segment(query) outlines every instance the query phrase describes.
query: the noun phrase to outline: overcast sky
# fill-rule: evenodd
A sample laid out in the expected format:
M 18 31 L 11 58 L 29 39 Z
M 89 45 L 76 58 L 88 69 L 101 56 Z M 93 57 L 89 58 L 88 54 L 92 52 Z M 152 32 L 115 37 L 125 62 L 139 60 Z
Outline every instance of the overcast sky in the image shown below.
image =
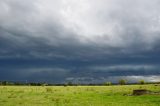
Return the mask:
M 160 81 L 160 10 L 160 0 L 0 0 L 0 80 L 13 80 L 17 81 L 24 80 L 40 82 L 62 83 L 68 81 L 74 81 L 86 83 L 94 83 L 108 81 L 116 82 L 118 79 L 124 78 L 132 82 L 142 79 L 149 81 Z

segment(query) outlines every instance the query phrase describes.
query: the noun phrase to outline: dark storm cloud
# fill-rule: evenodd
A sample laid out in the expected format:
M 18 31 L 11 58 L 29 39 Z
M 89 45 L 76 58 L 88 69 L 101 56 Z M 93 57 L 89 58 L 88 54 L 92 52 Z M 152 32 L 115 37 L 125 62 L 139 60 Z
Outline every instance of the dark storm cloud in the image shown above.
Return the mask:
M 94 80 L 98 78 L 101 80 L 112 80 L 123 77 L 130 78 L 126 76 L 138 76 L 146 79 L 146 76 L 150 76 L 151 81 L 155 81 L 160 80 L 156 76 L 160 75 L 159 71 L 160 59 L 159 53 L 160 53 L 159 43 L 160 39 L 160 25 L 159 0 L 129 0 L 131 1 L 125 0 L 104 0 L 100 1 L 81 0 L 78 2 L 71 0 L 66 1 L 64 0 L 55 1 L 51 0 L 34 0 L 36 1 L 29 0 L 25 1 L 19 0 L 7 0 L 3 1 L 0 1 L 0 78 L 4 80 L 14 80 L 12 79 L 21 80 L 43 81 L 54 82 L 63 82 L 69 79 L 80 79 L 82 82 L 88 78 Z

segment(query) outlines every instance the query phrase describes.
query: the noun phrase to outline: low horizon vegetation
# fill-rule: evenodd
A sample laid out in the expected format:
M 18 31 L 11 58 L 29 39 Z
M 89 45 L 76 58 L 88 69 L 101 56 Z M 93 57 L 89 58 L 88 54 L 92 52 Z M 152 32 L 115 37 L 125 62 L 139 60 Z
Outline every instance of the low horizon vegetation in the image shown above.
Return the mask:
M 22 85 L 37 86 L 73 86 L 84 85 L 88 86 L 86 85 L 92 85 L 90 86 L 95 85 L 100 85 L 98 86 L 102 85 L 100 86 L 106 85 L 104 86 L 119 85 L 130 85 L 141 84 L 139 85 L 148 84 L 160 84 L 160 82 L 147 82 L 144 80 L 138 80 L 137 82 L 131 83 L 130 81 L 130 83 L 125 79 L 119 79 L 117 83 L 113 83 L 109 81 L 104 82 L 100 83 L 75 83 L 71 81 L 63 83 L 54 83 L 40 82 L 26 82 L 28 81 L 24 82 L 20 82 L 16 81 L 17 82 L 11 81 L 0 81 L 0 86 L 11 85 L 11 86 L 14 85 L 12 86 L 17 85 Z

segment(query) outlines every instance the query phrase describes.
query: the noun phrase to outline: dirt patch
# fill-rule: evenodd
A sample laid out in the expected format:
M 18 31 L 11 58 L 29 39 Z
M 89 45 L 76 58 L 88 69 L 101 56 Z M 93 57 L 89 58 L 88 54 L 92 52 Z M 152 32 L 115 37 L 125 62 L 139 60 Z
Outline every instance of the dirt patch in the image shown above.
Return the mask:
M 141 95 L 150 94 L 151 92 L 151 91 L 144 89 L 135 89 L 137 90 L 133 90 L 133 95 Z
M 149 90 L 143 89 L 135 89 L 137 90 L 133 90 L 133 94 L 131 95 L 143 95 L 147 94 L 152 95 L 160 95 L 160 92 L 154 92 Z

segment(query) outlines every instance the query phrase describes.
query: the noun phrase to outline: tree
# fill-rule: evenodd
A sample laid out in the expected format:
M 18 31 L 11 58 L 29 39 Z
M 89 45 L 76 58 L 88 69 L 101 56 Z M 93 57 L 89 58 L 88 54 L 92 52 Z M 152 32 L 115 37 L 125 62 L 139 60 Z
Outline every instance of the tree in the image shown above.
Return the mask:
M 109 86 L 113 84 L 110 82 L 105 82 L 104 85 Z
M 8 85 L 8 82 L 7 81 L 3 81 L 2 84 L 3 85 Z
M 119 81 L 120 86 L 121 85 L 125 85 L 127 81 L 123 79 L 122 79 L 120 80 Z
M 72 86 L 73 84 L 70 80 L 66 85 L 68 86 Z
M 2 85 L 2 81 L 0 81 L 0 85 Z
M 140 84 L 142 85 L 146 83 L 145 82 L 144 80 L 140 80 L 139 83 Z

